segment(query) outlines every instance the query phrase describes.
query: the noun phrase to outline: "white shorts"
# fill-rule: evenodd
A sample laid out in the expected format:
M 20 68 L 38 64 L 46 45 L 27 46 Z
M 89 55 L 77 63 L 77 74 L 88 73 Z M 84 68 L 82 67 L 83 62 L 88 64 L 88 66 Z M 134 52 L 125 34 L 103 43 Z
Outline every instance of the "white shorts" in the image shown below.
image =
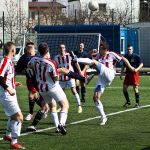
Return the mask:
M 62 89 L 64 89 L 68 87 L 69 88 L 75 87 L 76 86 L 75 83 L 75 79 L 71 79 L 67 81 L 59 81 L 59 83 Z
M 99 63 L 97 67 L 98 71 L 99 71 L 98 78 L 96 85 L 95 91 L 98 91 L 102 93 L 104 92 L 106 86 L 110 85 L 115 77 L 115 74 L 113 70 L 108 68 L 104 65 L 100 63 Z
M 61 85 L 57 84 L 56 85 L 49 90 L 50 91 L 44 92 L 40 92 L 41 95 L 46 102 L 46 103 L 50 103 L 52 100 L 53 99 L 57 100 L 55 101 L 57 102 L 61 101 L 65 99 L 67 99 L 66 96 L 66 95 L 63 90 L 60 86 Z
M 21 112 L 21 110 L 18 103 L 17 99 L 16 94 L 13 96 L 12 97 L 9 93 L 5 92 L 6 93 L 0 93 L 0 102 L 2 105 L 4 109 L 6 115 L 10 117 L 11 116 L 19 112 Z

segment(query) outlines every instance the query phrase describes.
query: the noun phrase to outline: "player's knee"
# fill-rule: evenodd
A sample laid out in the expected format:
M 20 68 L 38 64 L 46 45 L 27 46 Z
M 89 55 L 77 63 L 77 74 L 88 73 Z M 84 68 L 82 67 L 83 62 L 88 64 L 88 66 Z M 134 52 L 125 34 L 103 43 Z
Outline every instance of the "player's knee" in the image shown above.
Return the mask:
M 96 96 L 93 96 L 93 100 L 95 103 L 98 99 L 98 96 L 94 95 Z
M 69 104 L 67 99 L 62 100 L 60 103 L 60 107 L 61 105 L 62 110 L 68 111 L 69 107 Z
M 19 122 L 23 122 L 23 116 L 22 112 L 19 112 L 15 114 L 16 115 L 11 116 L 11 119 Z

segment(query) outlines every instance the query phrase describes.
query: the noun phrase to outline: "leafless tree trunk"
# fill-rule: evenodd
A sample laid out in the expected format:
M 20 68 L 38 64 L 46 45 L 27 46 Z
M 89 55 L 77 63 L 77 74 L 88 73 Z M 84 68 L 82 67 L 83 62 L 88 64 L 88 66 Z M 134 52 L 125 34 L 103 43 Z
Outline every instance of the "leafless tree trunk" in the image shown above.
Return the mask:
M 26 19 L 24 14 L 19 14 L 22 16 L 19 16 L 18 12 L 18 8 L 17 10 L 18 6 L 17 3 L 12 0 L 5 0 L 5 5 L 6 9 L 5 14 L 5 23 L 4 21 L 5 28 L 5 32 L 10 35 L 10 39 L 11 41 L 15 40 L 17 34 L 19 34 L 19 30 L 20 28 L 24 29 L 26 28 L 25 23 L 27 24 L 26 21 L 27 23 L 27 19 Z M 20 19 L 22 19 L 21 22 L 20 22 Z M 21 23 L 20 25 L 19 22 Z

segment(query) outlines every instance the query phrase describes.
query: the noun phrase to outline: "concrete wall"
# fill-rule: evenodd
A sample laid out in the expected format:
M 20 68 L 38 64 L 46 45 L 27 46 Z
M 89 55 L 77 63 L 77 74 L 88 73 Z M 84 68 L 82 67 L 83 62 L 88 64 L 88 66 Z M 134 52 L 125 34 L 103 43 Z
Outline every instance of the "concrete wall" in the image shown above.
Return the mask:
M 139 53 L 141 57 L 144 64 L 144 67 L 150 67 L 150 23 L 148 22 L 142 22 L 144 23 L 139 23 L 128 25 L 133 28 L 137 28 L 138 29 L 139 37 Z

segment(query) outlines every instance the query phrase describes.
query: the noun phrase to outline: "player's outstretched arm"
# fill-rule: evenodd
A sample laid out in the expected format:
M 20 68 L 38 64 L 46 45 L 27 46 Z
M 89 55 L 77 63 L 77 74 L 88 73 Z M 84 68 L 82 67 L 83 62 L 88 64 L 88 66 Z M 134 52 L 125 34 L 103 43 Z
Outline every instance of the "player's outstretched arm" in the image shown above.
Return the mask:
M 131 66 L 130 62 L 124 57 L 122 57 L 122 59 L 124 62 L 132 72 L 135 72 L 135 68 Z
M 143 67 L 143 63 L 141 63 L 135 70 L 135 72 L 137 72 Z

